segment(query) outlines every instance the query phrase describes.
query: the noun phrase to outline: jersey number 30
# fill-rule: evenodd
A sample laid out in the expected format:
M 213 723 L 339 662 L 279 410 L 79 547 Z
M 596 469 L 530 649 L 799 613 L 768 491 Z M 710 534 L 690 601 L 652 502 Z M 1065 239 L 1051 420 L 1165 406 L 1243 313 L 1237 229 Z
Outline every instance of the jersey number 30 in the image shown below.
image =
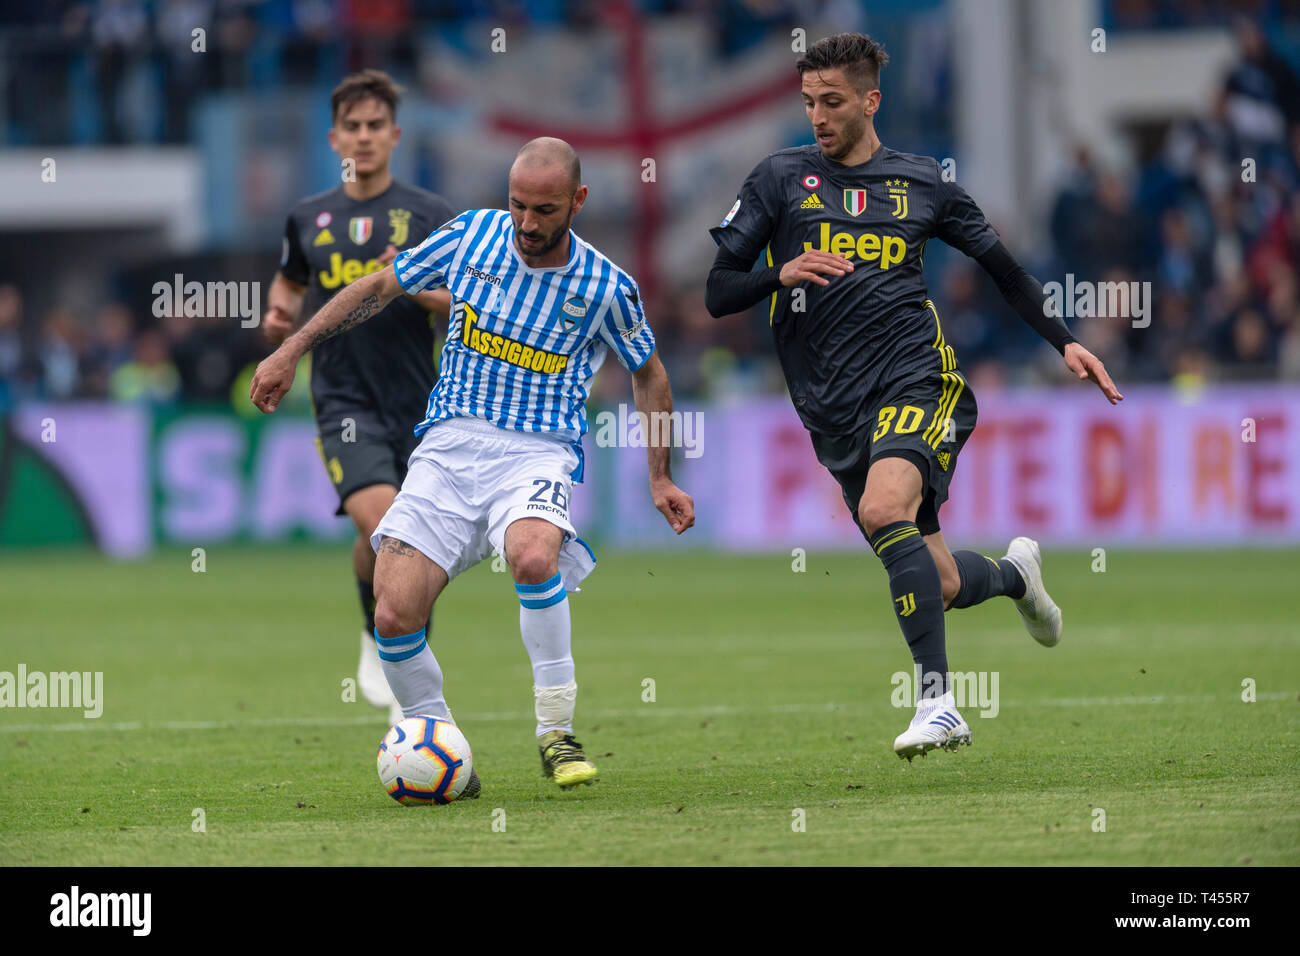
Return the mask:
M 902 406 L 901 413 L 896 406 L 882 407 L 878 414 L 878 425 L 872 436 L 873 440 L 878 440 L 888 433 L 892 424 L 895 434 L 902 435 L 909 434 L 917 430 L 924 416 L 924 412 L 921 408 L 910 405 Z

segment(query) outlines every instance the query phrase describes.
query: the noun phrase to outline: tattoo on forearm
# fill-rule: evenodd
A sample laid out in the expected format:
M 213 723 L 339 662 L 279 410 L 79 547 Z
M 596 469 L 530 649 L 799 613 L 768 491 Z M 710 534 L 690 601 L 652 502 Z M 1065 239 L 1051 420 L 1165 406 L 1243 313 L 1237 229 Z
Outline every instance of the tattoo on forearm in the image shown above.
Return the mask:
M 358 325 L 380 310 L 379 298 L 375 293 L 367 296 L 340 321 L 335 327 L 317 332 L 308 344 L 308 349 L 313 349 L 321 343 Z

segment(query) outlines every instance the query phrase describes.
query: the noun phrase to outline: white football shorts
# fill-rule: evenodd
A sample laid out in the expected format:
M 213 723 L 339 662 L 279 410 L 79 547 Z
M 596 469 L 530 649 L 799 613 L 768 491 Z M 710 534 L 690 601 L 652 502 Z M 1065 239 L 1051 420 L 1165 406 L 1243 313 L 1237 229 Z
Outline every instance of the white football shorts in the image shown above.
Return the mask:
M 455 418 L 434 423 L 409 459 L 408 471 L 399 492 L 369 540 L 375 551 L 385 535 L 408 543 L 441 567 L 451 579 L 495 552 L 504 553 L 505 531 L 517 519 L 532 517 L 545 519 L 566 533 L 559 557 L 559 572 L 566 590 L 574 591 L 595 566 L 595 555 L 577 535 L 568 515 L 573 473 L 579 460 L 572 446 L 554 438 L 504 429 L 478 418 Z

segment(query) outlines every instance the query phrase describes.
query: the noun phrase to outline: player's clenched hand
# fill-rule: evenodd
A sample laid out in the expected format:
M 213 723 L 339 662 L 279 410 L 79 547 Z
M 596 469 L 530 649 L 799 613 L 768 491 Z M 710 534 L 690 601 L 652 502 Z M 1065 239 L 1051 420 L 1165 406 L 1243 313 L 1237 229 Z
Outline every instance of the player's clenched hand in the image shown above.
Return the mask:
M 695 516 L 693 498 L 684 492 L 668 479 L 651 482 L 651 492 L 654 505 L 665 517 L 672 528 L 679 535 L 695 524 Z
M 817 250 L 809 250 L 782 266 L 779 277 L 783 286 L 792 287 L 804 281 L 811 281 L 819 285 L 829 285 L 829 280 L 823 276 L 840 276 L 852 271 L 853 264 L 843 256 Z
M 1113 406 L 1124 399 L 1116 387 L 1099 359 L 1076 341 L 1066 345 L 1064 352 L 1065 365 L 1080 379 L 1094 381 Z
M 279 306 L 272 306 L 266 313 L 263 318 L 262 326 L 265 337 L 273 344 L 278 345 L 289 335 L 293 328 L 293 319 L 285 309 Z
M 264 413 L 274 412 L 283 398 L 289 391 L 295 376 L 297 362 L 297 358 L 289 348 L 282 346 L 260 363 L 254 373 L 250 390 L 250 397 L 254 404 Z
M 393 262 L 398 252 L 396 247 L 390 243 L 386 247 L 384 252 L 377 259 L 381 266 L 387 266 Z

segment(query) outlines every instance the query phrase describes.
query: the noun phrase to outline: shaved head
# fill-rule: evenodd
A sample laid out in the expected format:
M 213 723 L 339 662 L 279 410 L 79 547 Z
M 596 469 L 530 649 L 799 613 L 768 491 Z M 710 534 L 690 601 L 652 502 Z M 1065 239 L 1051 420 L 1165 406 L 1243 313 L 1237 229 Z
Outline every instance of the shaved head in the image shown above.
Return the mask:
M 551 137 L 540 137 L 529 142 L 520 149 L 510 169 L 508 181 L 509 205 L 515 231 L 514 242 L 527 263 L 533 267 L 548 267 L 565 264 L 570 248 L 568 238 L 571 221 L 586 200 L 587 188 L 581 184 L 581 171 L 577 153 L 566 141 Z
M 512 166 L 512 174 L 517 170 L 540 170 L 554 168 L 564 173 L 570 190 L 576 190 L 581 183 L 581 170 L 578 155 L 571 145 L 563 140 L 552 137 L 539 137 L 528 142 L 519 151 Z

